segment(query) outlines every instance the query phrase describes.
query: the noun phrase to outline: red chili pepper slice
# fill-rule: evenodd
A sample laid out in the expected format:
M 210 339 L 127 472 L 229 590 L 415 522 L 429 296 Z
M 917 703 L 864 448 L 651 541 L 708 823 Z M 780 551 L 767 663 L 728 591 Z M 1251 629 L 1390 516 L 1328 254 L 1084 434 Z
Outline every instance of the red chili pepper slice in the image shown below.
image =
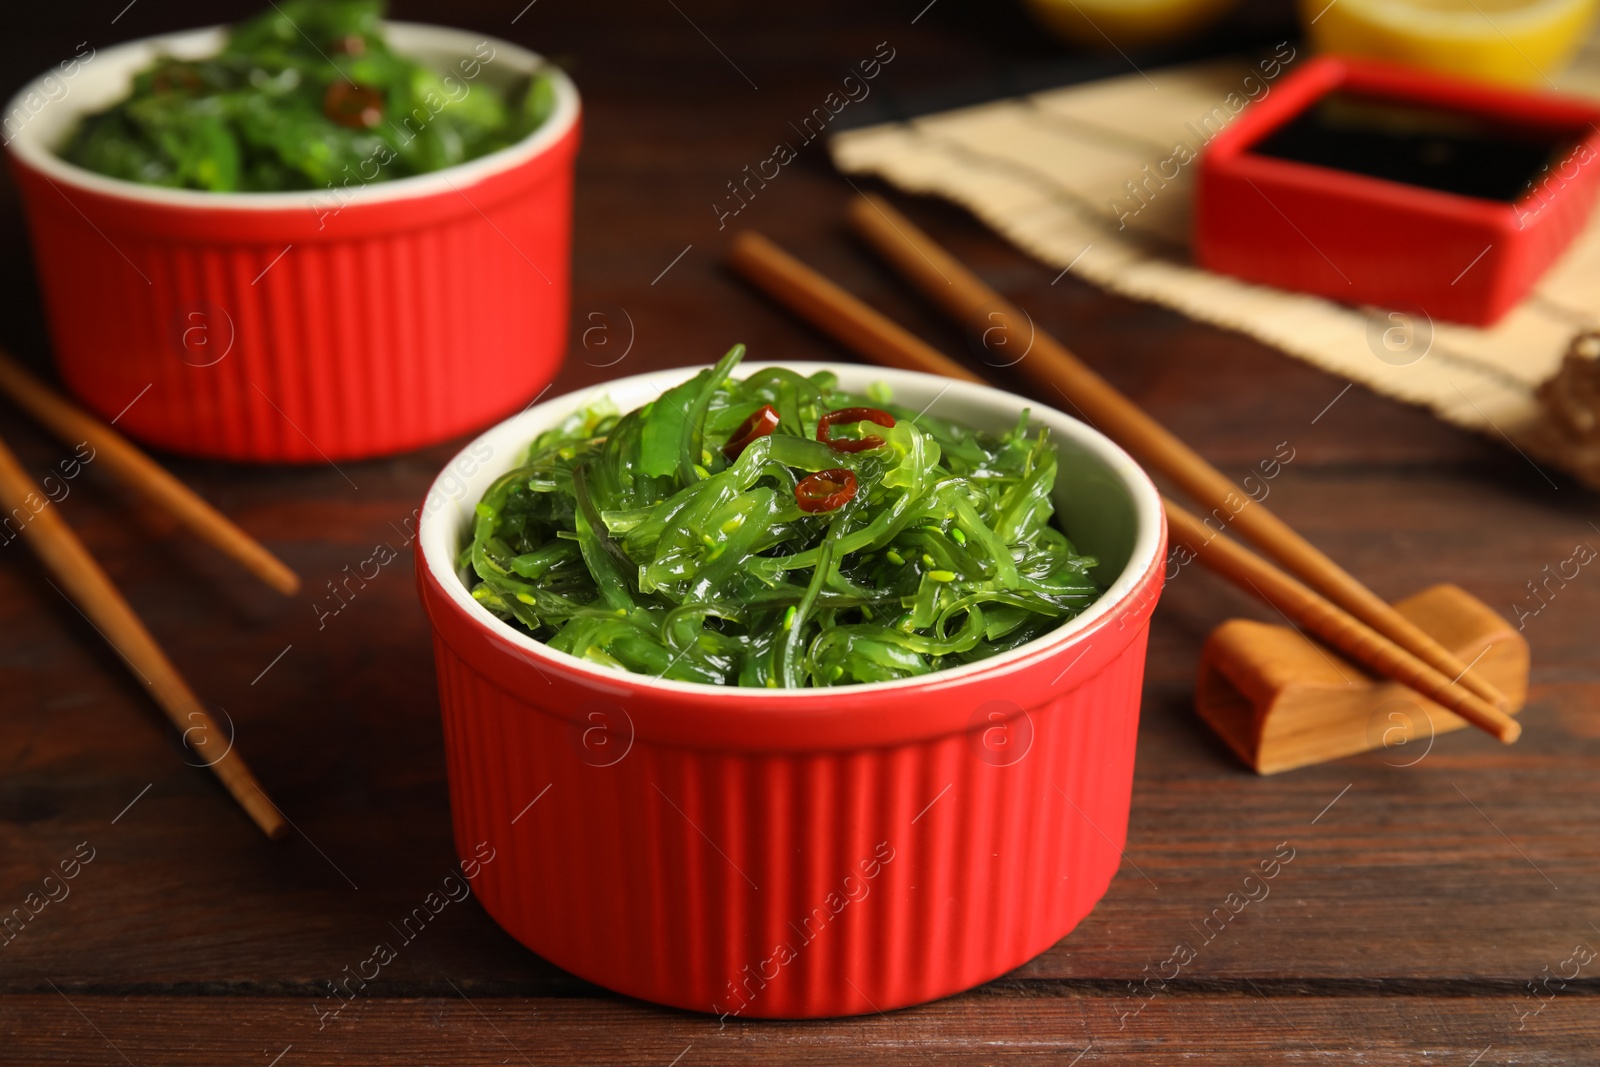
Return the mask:
M 323 109 L 326 116 L 337 124 L 350 128 L 363 129 L 374 127 L 381 121 L 383 113 L 383 97 L 380 91 L 371 87 L 351 84 L 345 81 L 337 81 L 330 85 L 324 96 Z
M 866 407 L 850 407 L 827 413 L 819 420 L 816 439 L 837 451 L 854 453 L 880 447 L 884 444 L 883 438 L 875 435 L 868 435 L 853 439 L 835 439 L 830 436 L 831 427 L 838 424 L 851 424 L 867 421 L 892 429 L 896 423 L 893 415 L 879 409 Z
M 736 460 L 749 445 L 759 438 L 772 434 L 780 423 L 779 413 L 770 405 L 764 405 L 737 427 L 723 448 L 723 454 L 730 461 Z
M 172 63 L 159 70 L 152 79 L 152 89 L 159 94 L 175 90 L 188 93 L 194 93 L 205 87 L 202 79 L 194 68 L 186 64 Z
M 808 513 L 819 513 L 832 511 L 841 507 L 856 496 L 858 488 L 857 478 L 850 469 L 837 468 L 813 473 L 797 482 L 795 493 L 796 501 L 801 511 Z

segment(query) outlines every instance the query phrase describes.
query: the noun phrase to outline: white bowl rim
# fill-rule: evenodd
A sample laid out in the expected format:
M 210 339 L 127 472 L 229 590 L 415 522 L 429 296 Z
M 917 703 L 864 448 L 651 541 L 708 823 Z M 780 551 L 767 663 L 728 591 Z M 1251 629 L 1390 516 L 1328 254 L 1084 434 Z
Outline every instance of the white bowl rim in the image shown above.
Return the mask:
M 1094 428 L 1061 411 L 996 388 L 910 371 L 847 363 L 786 361 L 741 363 L 734 373 L 737 378 L 767 368 L 788 368 L 806 376 L 824 370 L 886 382 L 898 395 L 902 386 L 937 383 L 946 394 L 1005 410 L 1011 418 L 1025 406 L 1038 419 L 1095 455 L 1120 480 L 1131 501 L 1137 526 L 1128 561 L 1117 578 L 1089 608 L 1054 630 L 1016 648 L 974 662 L 902 679 L 837 686 L 767 689 L 672 680 L 608 668 L 552 648 L 495 616 L 473 598 L 457 572 L 453 533 L 461 503 L 470 511 L 489 482 L 507 467 L 486 478 L 481 470 L 460 478 L 467 484 L 452 506 L 427 507 L 445 480 L 476 447 L 497 438 L 520 454 L 538 433 L 565 415 L 623 389 L 648 386 L 658 393 L 700 371 L 702 366 L 654 371 L 580 388 L 535 405 L 481 433 L 452 457 L 427 489 L 415 543 L 431 577 L 467 616 L 494 636 L 553 668 L 577 674 L 602 688 L 632 685 L 707 701 L 746 701 L 754 695 L 779 700 L 814 700 L 819 694 L 868 695 L 960 682 L 1049 657 L 1097 626 L 1136 592 L 1159 562 L 1165 519 L 1159 493 L 1146 472 L 1124 450 Z
M 556 93 L 556 107 L 540 127 L 518 142 L 483 156 L 431 172 L 383 181 L 372 181 L 350 188 L 345 207 L 427 197 L 470 187 L 533 159 L 561 140 L 578 121 L 581 106 L 577 89 L 565 72 L 535 52 L 491 35 L 422 23 L 386 20 L 383 24 L 391 45 L 402 55 L 426 42 L 442 51 L 459 51 L 463 58 L 471 56 L 474 45 L 485 41 L 495 50 L 494 61 L 505 59 L 522 74 L 539 69 L 549 76 Z M 18 161 L 59 183 L 105 196 L 168 207 L 249 212 L 304 209 L 308 197 L 331 195 L 330 187 L 271 192 L 214 192 L 147 185 L 90 171 L 67 161 L 45 142 L 46 133 L 29 121 L 6 144 Z M 107 77 L 131 76 L 160 52 L 199 56 L 221 50 L 229 26 L 218 25 L 124 42 L 97 52 L 78 77 L 98 65 Z M 13 115 L 30 93 L 41 92 L 46 78 L 58 77 L 52 69 L 25 84 L 7 103 L 4 115 Z M 67 128 L 96 106 L 72 108 L 53 128 Z M 49 107 L 67 103 L 71 96 L 47 103 Z

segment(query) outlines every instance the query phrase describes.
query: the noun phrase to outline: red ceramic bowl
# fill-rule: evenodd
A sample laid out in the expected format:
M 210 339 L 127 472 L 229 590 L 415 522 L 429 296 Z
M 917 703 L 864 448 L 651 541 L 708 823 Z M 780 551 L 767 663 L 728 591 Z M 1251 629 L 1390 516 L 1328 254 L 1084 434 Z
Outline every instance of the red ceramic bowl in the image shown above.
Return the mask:
M 568 317 L 572 174 L 579 133 L 579 101 L 570 80 L 553 70 L 558 106 L 543 128 L 503 151 L 428 175 L 365 184 L 359 172 L 338 191 L 227 194 L 150 187 L 93 174 L 54 155 L 80 117 L 125 96 L 132 75 L 160 52 L 201 57 L 222 47 L 223 30 L 209 29 L 130 43 L 96 53 L 69 78 L 56 70 L 23 89 L 8 105 L 6 135 L 32 232 L 36 259 L 61 377 L 84 402 L 134 437 L 173 451 L 240 460 L 314 462 L 391 453 L 451 438 L 516 410 L 555 376 L 564 350 Z M 387 30 L 396 49 L 450 71 L 467 92 L 497 90 L 541 64 L 537 56 L 505 41 L 433 26 L 390 22 Z
M 1480 325 L 1493 324 L 1520 300 L 1581 230 L 1600 190 L 1600 107 L 1587 100 L 1486 85 L 1387 64 L 1339 57 L 1313 59 L 1244 111 L 1207 146 L 1201 159 L 1195 205 L 1195 248 L 1201 266 L 1263 284 L 1319 294 L 1341 302 L 1422 311 L 1430 317 Z M 1474 123 L 1563 146 L 1554 160 L 1513 200 L 1488 199 L 1272 156 L 1254 149 L 1327 95 L 1338 92 L 1349 98 L 1427 110 L 1458 123 Z
M 498 621 L 470 597 L 457 564 L 476 502 L 492 480 L 518 462 L 535 434 L 603 394 L 629 410 L 685 378 L 684 370 L 641 375 L 542 404 L 488 431 L 452 461 L 425 497 L 418 537 L 418 584 L 434 630 L 456 843 L 464 860 L 491 855 L 474 884 L 487 911 L 521 943 L 577 975 L 629 995 L 693 1010 L 753 1017 L 818 1017 L 888 1010 L 954 993 L 1005 973 L 1060 940 L 1094 907 L 1119 867 L 1127 824 L 1148 621 L 1161 587 L 1165 526 L 1157 493 L 1145 473 L 1110 440 L 1068 416 L 994 389 L 902 371 L 840 365 L 834 369 L 847 389 L 886 381 L 900 403 L 996 430 L 1009 429 L 1024 406 L 1052 431 L 1062 456 L 1056 503 L 1076 544 L 1099 557 L 1108 593 L 1083 614 L 1044 638 L 984 661 L 912 680 L 790 691 L 723 688 L 620 673 L 557 652 Z

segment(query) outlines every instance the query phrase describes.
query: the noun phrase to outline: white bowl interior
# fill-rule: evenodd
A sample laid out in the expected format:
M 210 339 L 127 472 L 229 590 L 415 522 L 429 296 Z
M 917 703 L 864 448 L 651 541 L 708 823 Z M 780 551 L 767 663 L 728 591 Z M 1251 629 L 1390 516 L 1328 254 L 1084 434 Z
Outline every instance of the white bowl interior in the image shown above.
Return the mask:
M 22 88 L 7 106 L 6 144 L 19 159 L 59 182 L 126 199 L 207 209 L 272 210 L 301 206 L 316 190 L 263 193 L 222 193 L 148 186 L 102 175 L 75 166 L 57 155 L 82 117 L 114 105 L 129 94 L 134 76 L 161 55 L 195 59 L 217 54 L 225 42 L 226 28 L 213 27 L 124 43 L 95 53 L 69 78 L 57 67 Z M 556 107 L 545 123 L 525 139 L 502 150 L 437 172 L 352 186 L 353 204 L 426 196 L 472 184 L 531 158 L 562 137 L 577 119 L 579 107 L 577 89 L 562 71 L 527 49 L 486 35 L 417 23 L 387 22 L 384 29 L 395 50 L 462 79 L 457 64 L 485 44 L 493 51 L 470 86 L 502 92 L 533 70 L 544 69 L 556 90 Z
M 793 362 L 781 364 L 802 374 L 831 369 L 844 389 L 859 393 L 877 381 L 893 389 L 893 402 L 978 428 L 999 431 L 1013 427 L 1021 408 L 1029 408 L 1034 421 L 1049 428 L 1061 458 L 1054 497 L 1059 520 L 1080 551 L 1099 557 L 1098 579 L 1110 587 L 1096 603 L 1059 628 L 1019 648 L 973 663 L 910 679 L 838 687 L 854 691 L 926 684 L 931 678 L 952 679 L 1012 661 L 1046 655 L 1092 625 L 1134 589 L 1159 552 L 1162 523 L 1160 497 L 1146 474 L 1123 450 L 1089 426 L 1065 414 L 1000 390 L 907 371 L 856 365 Z M 617 672 L 559 652 L 495 617 L 468 594 L 467 572 L 456 568 L 460 552 L 470 539 L 476 503 L 494 479 L 520 463 L 534 437 L 572 413 L 607 396 L 624 412 L 652 400 L 699 369 L 683 368 L 635 376 L 552 399 L 491 428 L 455 456 L 430 487 L 423 506 L 417 541 L 429 571 L 462 609 L 534 657 L 592 676 L 598 682 L 615 684 Z M 629 680 L 714 699 L 724 690 L 708 685 L 628 675 Z M 765 691 L 778 699 L 816 692 L 803 689 Z M 750 363 L 736 370 L 738 378 L 776 364 Z

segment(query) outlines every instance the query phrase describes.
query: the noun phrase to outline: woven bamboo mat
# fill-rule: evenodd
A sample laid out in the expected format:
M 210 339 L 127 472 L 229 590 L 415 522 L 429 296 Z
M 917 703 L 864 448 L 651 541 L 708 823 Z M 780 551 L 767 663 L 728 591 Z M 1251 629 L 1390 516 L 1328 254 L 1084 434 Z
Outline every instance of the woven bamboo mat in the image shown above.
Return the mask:
M 1534 387 L 1553 374 L 1576 330 L 1600 326 L 1600 212 L 1527 298 L 1492 328 L 1481 329 L 1378 309 L 1360 309 L 1212 274 L 1193 265 L 1189 247 L 1190 214 L 1196 164 L 1187 162 L 1176 177 L 1136 200 L 1126 186 L 1173 156 L 1178 145 L 1196 148 L 1233 113 L 1226 104 L 1271 91 L 1259 61 L 1231 60 L 1153 70 L 840 133 L 829 142 L 835 164 L 846 173 L 875 175 L 907 191 L 943 196 L 968 208 L 1000 234 L 1056 270 L 1066 271 L 1120 294 L 1169 306 L 1195 319 L 1240 331 L 1294 356 L 1389 395 L 1429 408 L 1446 420 L 1497 436 L 1529 425 L 1537 412 Z M 1598 36 L 1555 84 L 1563 91 L 1600 98 L 1600 41 Z

